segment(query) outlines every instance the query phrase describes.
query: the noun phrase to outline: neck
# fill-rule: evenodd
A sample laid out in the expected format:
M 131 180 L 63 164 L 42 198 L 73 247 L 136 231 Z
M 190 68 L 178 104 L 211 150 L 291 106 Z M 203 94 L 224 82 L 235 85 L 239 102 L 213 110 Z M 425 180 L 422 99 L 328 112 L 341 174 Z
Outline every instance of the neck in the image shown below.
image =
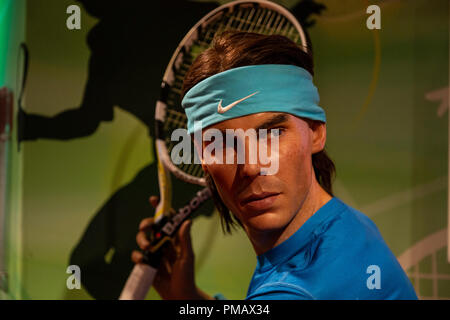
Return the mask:
M 287 239 L 295 233 L 312 215 L 332 198 L 318 183 L 314 176 L 311 186 L 302 203 L 300 209 L 294 217 L 289 223 L 289 224 L 282 229 L 278 230 L 269 231 L 246 230 L 252 244 L 257 255 L 260 255 L 278 245 Z

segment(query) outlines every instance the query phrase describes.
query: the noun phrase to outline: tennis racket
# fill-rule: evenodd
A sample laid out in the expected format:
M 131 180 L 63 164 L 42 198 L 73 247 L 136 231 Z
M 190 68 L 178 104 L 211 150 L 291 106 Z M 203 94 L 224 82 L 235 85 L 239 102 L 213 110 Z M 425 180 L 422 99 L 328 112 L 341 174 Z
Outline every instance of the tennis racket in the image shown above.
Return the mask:
M 274 34 L 286 36 L 295 42 L 306 51 L 310 50 L 305 33 L 296 19 L 288 10 L 277 4 L 265 0 L 253 1 L 240 0 L 228 3 L 213 10 L 196 23 L 186 35 L 176 49 L 167 67 L 162 81 L 160 98 L 156 105 L 155 115 L 156 125 L 155 139 L 158 165 L 158 179 L 160 190 L 160 201 L 156 210 L 151 231 L 148 236 L 150 243 L 150 248 L 144 255 L 144 263 L 137 264 L 132 271 L 124 287 L 119 299 L 124 300 L 137 300 L 144 299 L 156 275 L 164 245 L 173 238 L 182 223 L 203 203 L 211 196 L 211 191 L 207 186 L 203 171 L 198 161 L 194 161 L 195 156 L 191 154 L 191 161 L 177 161 L 186 155 L 172 154 L 173 148 L 178 143 L 171 140 L 173 130 L 187 127 L 187 119 L 181 104 L 181 93 L 184 76 L 197 56 L 210 46 L 215 36 L 225 31 L 230 30 L 252 32 L 269 35 Z M 185 206 L 176 211 L 171 208 L 170 174 L 186 182 L 204 186 Z

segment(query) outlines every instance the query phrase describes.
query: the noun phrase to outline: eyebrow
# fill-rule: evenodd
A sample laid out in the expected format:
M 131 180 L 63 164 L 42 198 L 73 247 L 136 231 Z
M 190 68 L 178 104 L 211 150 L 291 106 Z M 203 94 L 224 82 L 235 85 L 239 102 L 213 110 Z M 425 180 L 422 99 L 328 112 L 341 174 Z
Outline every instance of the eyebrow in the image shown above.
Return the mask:
M 270 118 L 261 124 L 256 128 L 256 130 L 263 129 L 267 129 L 274 126 L 284 122 L 288 121 L 288 116 L 285 114 L 278 114 Z
M 287 122 L 289 118 L 288 115 L 284 114 L 277 114 L 270 118 L 265 121 L 256 127 L 255 130 L 259 131 L 259 129 L 267 129 L 281 123 Z M 226 135 L 226 130 L 228 129 L 219 129 L 222 134 L 225 135 Z

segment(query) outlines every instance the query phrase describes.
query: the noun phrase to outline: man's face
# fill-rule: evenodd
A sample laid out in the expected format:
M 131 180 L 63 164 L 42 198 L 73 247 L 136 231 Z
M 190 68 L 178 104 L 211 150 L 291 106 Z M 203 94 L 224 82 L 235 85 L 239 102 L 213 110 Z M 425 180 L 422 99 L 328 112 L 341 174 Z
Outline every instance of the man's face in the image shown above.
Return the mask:
M 261 175 L 261 169 L 269 165 L 253 164 L 249 164 L 249 139 L 245 139 L 245 163 L 219 164 L 203 164 L 204 170 L 210 174 L 224 203 L 242 223 L 248 232 L 274 231 L 285 228 L 300 210 L 310 188 L 313 176 L 312 154 L 322 150 L 325 142 L 325 125 L 320 125 L 311 129 L 307 122 L 295 116 L 285 113 L 265 112 L 223 121 L 208 128 L 214 128 L 225 132 L 225 129 L 242 130 L 266 128 L 269 142 L 271 135 L 271 129 L 278 129 L 278 158 L 279 164 L 278 171 L 272 175 Z M 203 142 L 203 151 L 208 143 Z M 268 150 L 272 149 L 268 145 Z

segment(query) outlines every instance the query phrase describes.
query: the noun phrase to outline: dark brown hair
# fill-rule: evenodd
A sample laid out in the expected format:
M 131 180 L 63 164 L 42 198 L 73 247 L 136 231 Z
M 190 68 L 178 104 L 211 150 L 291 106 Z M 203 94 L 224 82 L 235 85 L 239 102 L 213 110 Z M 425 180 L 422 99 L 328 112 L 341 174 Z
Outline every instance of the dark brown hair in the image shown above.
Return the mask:
M 182 94 L 182 98 L 187 91 L 201 81 L 218 73 L 234 68 L 250 65 L 273 64 L 285 64 L 298 66 L 307 70 L 314 76 L 312 55 L 284 36 L 274 35 L 264 35 L 253 33 L 228 31 L 215 38 L 211 47 L 200 54 L 191 66 L 184 79 Z M 333 162 L 328 156 L 325 149 L 312 155 L 312 163 L 317 181 L 325 191 L 332 195 L 332 182 L 335 172 L 335 167 Z M 228 234 L 237 224 L 242 225 L 236 217 L 230 214 L 229 210 L 222 201 L 212 178 L 208 174 L 205 179 L 213 194 L 213 200 L 221 216 L 222 228 Z M 305 119 L 311 127 L 317 125 L 317 121 Z

